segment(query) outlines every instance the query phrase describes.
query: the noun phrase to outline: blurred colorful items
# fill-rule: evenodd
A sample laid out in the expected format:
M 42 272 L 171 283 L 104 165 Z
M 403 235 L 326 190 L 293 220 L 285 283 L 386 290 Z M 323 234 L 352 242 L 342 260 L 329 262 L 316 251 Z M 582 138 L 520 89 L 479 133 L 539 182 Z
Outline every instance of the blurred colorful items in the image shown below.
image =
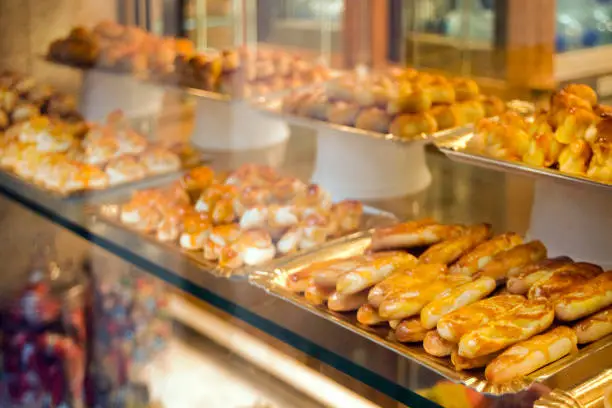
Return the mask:
M 443 381 L 430 388 L 419 391 L 420 395 L 436 403 L 445 408 L 472 408 L 481 406 L 484 399 L 483 395 L 460 384 L 456 384 L 451 382 Z

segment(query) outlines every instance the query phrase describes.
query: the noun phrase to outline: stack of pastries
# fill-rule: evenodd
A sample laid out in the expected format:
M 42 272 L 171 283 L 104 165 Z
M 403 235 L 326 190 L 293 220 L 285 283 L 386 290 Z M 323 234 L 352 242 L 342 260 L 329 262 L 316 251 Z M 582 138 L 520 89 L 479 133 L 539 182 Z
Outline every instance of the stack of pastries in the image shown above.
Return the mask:
M 26 121 L 33 117 L 43 114 L 59 118 L 66 121 L 75 122 L 81 121 L 82 117 L 76 110 L 76 103 L 73 97 L 58 92 L 50 86 L 38 83 L 34 78 L 14 72 L 7 71 L 0 73 L 0 131 L 5 130 L 12 125 Z
M 403 69 L 395 68 L 382 72 L 365 73 L 358 71 L 345 75 L 324 85 L 294 92 L 283 98 L 282 108 L 284 112 L 332 123 L 385 134 L 390 133 L 401 138 L 410 139 L 425 134 L 473 123 L 485 117 L 497 116 L 505 110 L 505 105 L 499 98 L 482 95 L 476 81 L 464 78 L 448 78 L 444 76 L 419 71 L 409 68 Z
M 151 144 L 141 135 L 131 129 L 120 112 L 113 112 L 107 119 L 107 123 L 82 124 L 70 124 L 49 116 L 37 116 L 9 128 L 0 140 L 0 167 L 11 171 L 18 176 L 50 190 L 65 194 L 86 190 L 102 189 L 125 182 L 138 180 L 148 176 L 179 170 L 182 164 L 179 156 L 168 149 Z
M 532 117 L 523 117 L 509 111 L 497 120 L 484 119 L 477 124 L 475 133 L 468 144 L 468 150 L 500 159 L 518 161 L 531 165 L 555 169 L 567 174 L 580 176 L 607 183 L 612 182 L 612 107 L 598 104 L 597 93 L 587 85 L 571 84 L 551 96 L 549 108 L 539 111 Z
M 244 165 L 225 177 L 214 173 L 209 167 L 201 167 L 191 170 L 180 180 L 166 188 L 141 191 L 134 194 L 131 200 L 121 206 L 119 217 L 123 224 L 144 233 L 152 234 L 161 242 L 177 242 L 183 249 L 200 252 L 205 259 L 218 263 L 220 267 L 232 269 L 247 265 L 259 265 L 279 255 L 291 254 L 301 249 L 308 249 L 319 245 L 331 238 L 338 237 L 358 230 L 361 226 L 363 210 L 361 203 L 356 201 L 332 202 L 328 193 L 316 185 L 308 185 L 295 178 L 281 176 L 270 167 L 255 165 Z
M 371 245 L 365 254 L 313 264 L 287 276 L 286 288 L 304 295 L 307 300 L 335 312 L 356 312 L 358 322 L 365 326 L 388 325 L 394 330 L 394 338 L 401 343 L 422 343 L 425 352 L 436 357 L 449 357 L 456 371 L 486 367 L 485 376 L 490 383 L 497 384 L 512 382 L 577 350 L 577 345 L 592 342 L 612 333 L 612 271 L 605 272 L 597 265 L 572 261 L 569 257 L 547 258 L 547 248 L 539 241 L 524 242 L 518 234 L 510 233 L 493 236 L 489 225 L 442 225 L 428 219 L 377 229 L 372 236 Z

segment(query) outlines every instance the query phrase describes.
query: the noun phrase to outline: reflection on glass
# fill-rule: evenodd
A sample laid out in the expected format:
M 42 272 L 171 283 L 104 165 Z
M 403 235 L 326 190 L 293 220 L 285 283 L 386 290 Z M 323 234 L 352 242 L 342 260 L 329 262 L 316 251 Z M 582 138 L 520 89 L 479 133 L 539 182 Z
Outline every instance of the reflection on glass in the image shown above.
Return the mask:
M 557 0 L 556 27 L 556 48 L 557 52 L 564 52 L 604 45 L 612 43 L 612 1 L 608 0 L 584 0 L 579 2 L 572 0 Z

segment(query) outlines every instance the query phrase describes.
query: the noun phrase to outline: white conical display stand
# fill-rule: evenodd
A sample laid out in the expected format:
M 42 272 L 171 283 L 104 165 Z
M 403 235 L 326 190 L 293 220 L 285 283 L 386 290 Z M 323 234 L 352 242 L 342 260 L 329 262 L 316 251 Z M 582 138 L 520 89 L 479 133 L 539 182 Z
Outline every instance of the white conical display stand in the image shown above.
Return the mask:
M 97 121 L 105 119 L 108 114 L 116 110 L 122 110 L 127 117 L 134 118 L 149 117 L 157 114 L 161 111 L 164 93 L 164 89 L 158 86 L 145 83 L 127 74 L 123 75 L 92 70 L 88 70 L 84 74 L 80 100 L 80 110 L 87 120 Z
M 225 101 L 218 101 L 197 96 L 195 112 L 195 127 L 191 140 L 193 144 L 203 149 L 218 150 L 246 150 L 263 148 L 286 142 L 289 136 L 289 129 L 286 123 L 281 119 L 272 118 L 262 115 L 246 102 L 240 101 L 229 102 Z
M 313 181 L 331 192 L 334 199 L 373 199 L 401 197 L 422 191 L 431 184 L 431 174 L 426 163 L 423 143 L 405 144 L 387 142 L 367 137 L 363 137 L 332 129 L 318 130 L 317 139 L 317 154 Z
M 612 191 L 589 186 L 573 185 L 547 180 L 537 180 L 535 186 L 535 193 L 531 216 L 530 226 L 528 234 L 531 239 L 540 239 L 548 246 L 550 256 L 569 255 L 575 260 L 592 262 L 608 268 L 612 268 Z

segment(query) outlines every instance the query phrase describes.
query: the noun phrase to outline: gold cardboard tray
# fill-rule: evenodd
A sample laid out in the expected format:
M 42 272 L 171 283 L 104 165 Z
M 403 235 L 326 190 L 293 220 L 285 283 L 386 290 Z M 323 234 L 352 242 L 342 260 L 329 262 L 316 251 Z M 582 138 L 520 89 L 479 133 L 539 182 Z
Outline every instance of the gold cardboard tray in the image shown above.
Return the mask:
M 434 357 L 426 353 L 420 344 L 403 344 L 395 341 L 393 331 L 386 326 L 372 327 L 364 326 L 357 322 L 355 313 L 335 313 L 322 306 L 316 306 L 308 302 L 302 295 L 294 293 L 286 289 L 286 278 L 292 273 L 312 263 L 337 258 L 362 254 L 371 242 L 371 233 L 365 232 L 341 239 L 315 252 L 295 256 L 278 265 L 276 269 L 267 269 L 260 268 L 249 275 L 250 282 L 272 294 L 341 326 L 425 367 L 451 381 L 463 384 L 479 392 L 494 395 L 499 395 L 523 391 L 536 382 L 552 385 L 567 384 L 574 374 L 572 368 L 581 362 L 592 377 L 607 368 L 612 360 L 612 335 L 584 347 L 577 352 L 545 367 L 521 379 L 510 383 L 499 385 L 489 383 L 485 378 L 483 370 L 456 371 L 449 358 Z
M 468 143 L 474 135 L 473 128 L 461 134 L 450 135 L 436 139 L 434 143 L 438 149 L 451 159 L 460 162 L 495 170 L 533 177 L 539 180 L 553 180 L 572 185 L 583 185 L 612 190 L 612 184 L 607 183 L 576 175 L 567 174 L 555 169 L 533 166 L 522 162 L 505 160 L 495 158 L 471 151 L 468 147 Z
M 287 113 L 282 111 L 282 94 L 277 93 L 267 96 L 263 96 L 255 99 L 252 104 L 259 111 L 273 117 L 283 119 L 289 123 L 295 125 L 308 127 L 318 131 L 332 130 L 357 135 L 403 144 L 427 144 L 432 142 L 439 138 L 443 138 L 464 135 L 472 129 L 474 125 L 468 125 L 436 132 L 431 134 L 424 133 L 409 139 L 396 136 L 390 133 L 381 133 L 333 123 Z
M 205 259 L 201 251 L 192 251 L 181 248 L 178 243 L 172 242 L 160 242 L 153 235 L 143 233 L 127 226 L 119 221 L 119 216 L 121 204 L 127 202 L 131 196 L 131 191 L 128 195 L 116 198 L 115 202 L 98 205 L 92 205 L 88 207 L 87 212 L 93 215 L 96 221 L 101 221 L 125 230 L 131 231 L 140 237 L 161 247 L 165 250 L 168 250 L 180 253 L 203 268 L 208 272 L 214 275 L 224 277 L 230 277 L 241 276 L 246 278 L 251 272 L 261 268 L 272 269 L 294 257 L 308 254 L 319 249 L 319 248 L 301 251 L 296 254 L 278 257 L 266 264 L 255 266 L 246 266 L 233 269 L 234 268 L 221 267 L 215 262 Z M 360 229 L 362 231 L 377 227 L 394 224 L 399 220 L 392 214 L 369 206 L 364 205 L 364 212 L 362 220 L 362 225 Z M 336 241 L 342 241 L 346 238 L 341 238 L 327 241 L 321 248 L 325 248 L 330 245 L 333 246 Z
M 161 183 L 170 178 L 176 178 L 187 170 L 209 162 L 213 159 L 193 146 L 185 145 L 183 150 L 178 151 L 173 148 L 169 149 L 178 154 L 181 160 L 181 167 L 177 170 L 156 174 L 149 175 L 141 179 L 115 184 L 103 189 L 88 189 L 66 192 L 50 189 L 31 180 L 26 179 L 19 176 L 8 169 L 0 168 L 0 172 L 23 184 L 33 187 L 41 191 L 51 195 L 59 199 L 90 199 L 102 194 L 108 194 L 123 190 L 134 190 L 144 188 L 157 182 Z

